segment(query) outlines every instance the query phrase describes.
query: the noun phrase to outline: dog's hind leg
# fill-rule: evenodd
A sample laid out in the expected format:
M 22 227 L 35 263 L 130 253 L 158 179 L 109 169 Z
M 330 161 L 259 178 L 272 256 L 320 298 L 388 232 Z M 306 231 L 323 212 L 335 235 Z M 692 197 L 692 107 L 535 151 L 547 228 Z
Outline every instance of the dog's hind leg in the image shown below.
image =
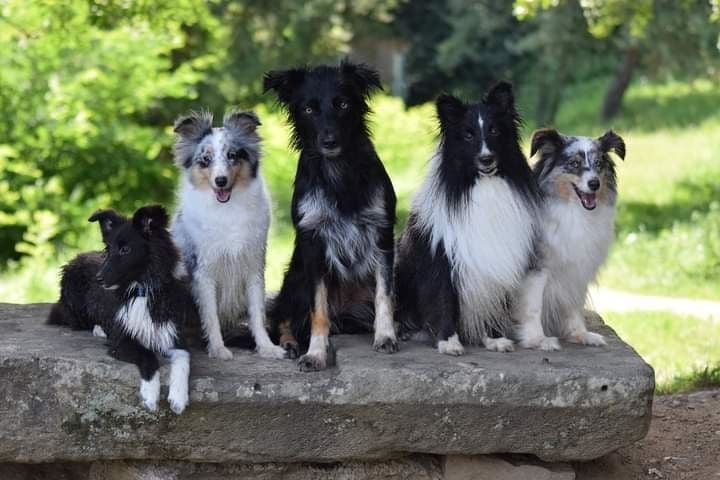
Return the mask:
M 315 371 L 324 369 L 332 365 L 334 356 L 330 350 L 332 347 L 329 341 L 330 323 L 327 288 L 323 279 L 315 288 L 314 304 L 310 314 L 311 326 L 311 335 L 309 347 L 307 353 L 297 361 L 301 371 Z
M 273 344 L 267 332 L 265 325 L 265 302 L 263 285 L 264 281 L 261 275 L 254 275 L 248 279 L 247 286 L 248 311 L 249 315 L 249 327 L 256 343 L 256 350 L 262 357 L 267 358 L 281 359 L 286 357 L 286 352 L 283 347 Z
M 531 270 L 524 279 L 518 293 L 518 297 L 513 306 L 513 317 L 519 323 L 517 327 L 517 334 L 520 345 L 524 348 L 540 349 L 546 351 L 555 351 L 561 349 L 557 337 L 547 337 L 544 332 L 542 320 L 544 294 L 548 276 L 546 270 Z
M 602 335 L 587 331 L 587 329 L 584 316 L 581 310 L 576 310 L 569 314 L 566 325 L 567 332 L 564 338 L 570 342 L 593 346 L 603 346 L 608 345 Z
M 212 358 L 218 358 L 224 360 L 232 359 L 233 353 L 225 346 L 222 335 L 217 309 L 217 299 L 215 283 L 213 279 L 207 276 L 202 274 L 200 268 L 194 272 L 192 284 L 192 289 L 199 311 L 204 334 L 208 342 L 208 355 Z
M 288 358 L 293 359 L 297 358 L 299 356 L 300 350 L 299 344 L 292 331 L 291 320 L 289 319 L 282 319 L 278 325 L 279 339 L 279 344 L 286 352 Z

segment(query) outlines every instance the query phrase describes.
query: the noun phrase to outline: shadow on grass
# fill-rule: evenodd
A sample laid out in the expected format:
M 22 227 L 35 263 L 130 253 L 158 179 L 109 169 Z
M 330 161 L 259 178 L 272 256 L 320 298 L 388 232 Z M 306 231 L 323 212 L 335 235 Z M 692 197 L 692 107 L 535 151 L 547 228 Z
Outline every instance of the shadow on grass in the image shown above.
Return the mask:
M 691 222 L 693 212 L 704 214 L 710 211 L 711 203 L 720 199 L 720 185 L 715 178 L 706 177 L 702 179 L 688 179 L 679 181 L 673 188 L 675 192 L 673 196 L 677 200 L 667 204 L 658 204 L 650 202 L 624 201 L 619 205 L 618 220 L 618 227 L 621 232 L 636 231 L 640 229 L 651 234 L 656 234 L 663 230 L 668 228 L 677 223 Z

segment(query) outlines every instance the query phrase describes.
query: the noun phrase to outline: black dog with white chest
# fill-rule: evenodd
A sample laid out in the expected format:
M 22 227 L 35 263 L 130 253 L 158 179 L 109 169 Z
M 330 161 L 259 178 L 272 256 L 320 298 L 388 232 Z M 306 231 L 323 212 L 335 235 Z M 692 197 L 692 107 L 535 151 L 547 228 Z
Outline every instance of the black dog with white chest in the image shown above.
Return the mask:
M 187 284 L 172 275 L 179 261 L 179 255 L 167 231 L 168 215 L 162 206 L 146 206 L 137 210 L 130 220 L 111 209 L 95 212 L 88 221 L 100 223 L 105 251 L 81 254 L 63 268 L 60 301 L 52 307 L 48 320 L 49 324 L 69 326 L 74 329 L 91 330 L 98 336 L 107 336 L 110 355 L 117 359 L 135 364 L 141 373 L 140 392 L 144 406 L 151 411 L 157 410 L 160 392 L 159 365 L 157 354 L 169 357 L 171 365 L 168 401 L 172 410 L 179 415 L 188 405 L 188 385 L 190 365 L 190 356 L 185 343 L 185 334 L 188 327 L 199 325 L 198 313 Z
M 370 94 L 382 87 L 377 72 L 363 65 L 344 61 L 338 66 L 324 66 L 267 72 L 264 79 L 264 90 L 273 90 L 288 114 L 293 132 L 293 146 L 300 151 L 292 201 L 292 218 L 296 233 L 294 252 L 280 292 L 269 310 L 272 330 L 293 359 L 300 354 L 300 346 L 308 351 L 298 361 L 302 371 L 322 370 L 334 363 L 334 352 L 329 340 L 330 333 L 353 333 L 374 331 L 374 349 L 391 354 L 398 348 L 393 322 L 392 290 L 393 242 L 396 198 L 390 179 L 373 147 L 366 119 Z
M 431 335 L 439 352 L 450 355 L 464 354 L 463 344 L 483 344 L 488 350 L 511 351 L 514 343 L 505 336 L 512 334 L 511 303 L 527 271 L 536 263 L 538 205 L 539 193 L 530 168 L 519 144 L 519 117 L 515 109 L 511 85 L 503 82 L 493 87 L 481 102 L 468 104 L 450 95 L 441 95 L 436 103 L 441 132 L 441 142 L 431 161 L 429 172 L 414 200 L 407 227 L 398 244 L 398 261 L 396 269 L 396 286 L 398 313 L 404 336 L 423 330 Z

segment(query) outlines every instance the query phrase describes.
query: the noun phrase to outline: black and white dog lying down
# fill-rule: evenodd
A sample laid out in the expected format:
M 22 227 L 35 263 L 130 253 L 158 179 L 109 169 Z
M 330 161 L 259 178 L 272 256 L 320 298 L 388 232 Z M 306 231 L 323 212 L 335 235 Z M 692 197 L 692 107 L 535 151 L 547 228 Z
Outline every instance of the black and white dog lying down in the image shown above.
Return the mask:
M 513 342 L 505 336 L 512 334 L 510 303 L 526 274 L 536 261 L 538 206 L 539 193 L 530 168 L 519 146 L 519 118 L 515 109 L 512 88 L 509 83 L 498 83 L 481 102 L 469 104 L 449 95 L 439 96 L 436 107 L 441 129 L 441 143 L 431 160 L 428 174 L 413 201 L 407 228 L 398 242 L 395 281 L 398 310 L 397 316 L 404 338 L 424 329 L 441 353 L 455 355 L 464 354 L 463 344 L 483 344 L 489 351 L 513 351 Z
M 151 411 L 157 410 L 160 393 L 160 386 L 158 354 L 170 359 L 170 381 L 168 399 L 171 410 L 180 415 L 188 404 L 188 385 L 190 366 L 190 355 L 185 343 L 185 331 L 187 327 L 199 324 L 198 314 L 188 285 L 172 276 L 180 257 L 167 231 L 168 215 L 162 206 L 146 206 L 137 210 L 130 220 L 111 209 L 95 212 L 88 221 L 100 223 L 105 251 L 81 254 L 63 267 L 60 301 L 52 307 L 48 320 L 49 324 L 69 326 L 74 329 L 91 330 L 98 336 L 107 335 L 110 355 L 117 359 L 135 364 L 141 375 L 140 395 L 144 406 Z
M 613 240 L 617 193 L 615 165 L 611 153 L 624 160 L 625 144 L 622 138 L 610 130 L 598 138 L 563 135 L 552 129 L 543 129 L 534 132 L 530 154 L 540 156 L 533 169 L 543 195 L 541 215 L 543 232 L 538 267 L 529 273 L 516 306 L 518 340 L 523 347 L 550 350 L 560 350 L 558 336 L 570 342 L 597 346 L 606 345 L 602 335 L 587 331 L 583 311 L 589 285 L 606 259 Z

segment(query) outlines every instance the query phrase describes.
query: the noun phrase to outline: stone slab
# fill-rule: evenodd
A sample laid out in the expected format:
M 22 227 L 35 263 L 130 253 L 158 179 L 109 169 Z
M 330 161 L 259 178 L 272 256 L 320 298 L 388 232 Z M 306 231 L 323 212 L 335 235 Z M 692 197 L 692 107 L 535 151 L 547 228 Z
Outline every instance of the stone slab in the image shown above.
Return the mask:
M 254 353 L 236 350 L 233 361 L 210 360 L 203 352 L 193 352 L 191 375 L 191 405 L 181 417 L 172 414 L 164 400 L 158 413 L 143 411 L 137 399 L 138 374 L 134 366 L 115 361 L 106 355 L 102 340 L 85 333 L 43 325 L 49 305 L 4 305 L 0 305 L 0 462 L 82 462 L 110 460 L 175 460 L 193 462 L 331 462 L 382 459 L 413 453 L 464 455 L 496 453 L 531 453 L 546 461 L 578 461 L 594 459 L 644 437 L 649 425 L 654 383 L 653 369 L 596 318 L 593 328 L 607 336 L 608 348 L 591 348 L 565 344 L 561 352 L 518 351 L 502 354 L 471 347 L 463 357 L 442 356 L 424 344 L 404 342 L 399 353 L 390 356 L 372 351 L 368 336 L 340 336 L 335 338 L 338 367 L 318 373 L 299 373 L 293 361 L 263 360 Z M 166 395 L 167 367 L 162 368 L 163 399 Z

